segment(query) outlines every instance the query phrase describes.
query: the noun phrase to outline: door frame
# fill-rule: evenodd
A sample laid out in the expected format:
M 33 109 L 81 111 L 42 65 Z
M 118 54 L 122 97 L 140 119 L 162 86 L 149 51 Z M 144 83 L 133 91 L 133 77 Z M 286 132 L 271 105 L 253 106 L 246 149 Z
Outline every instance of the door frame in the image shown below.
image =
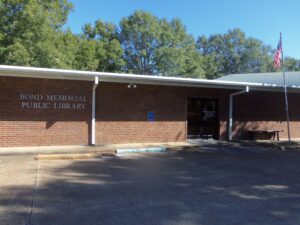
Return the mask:
M 216 139 L 216 140 L 220 140 L 220 117 L 219 112 L 220 114 L 219 108 L 220 108 L 219 104 L 220 104 L 219 98 L 214 97 L 210 97 L 204 96 L 206 97 L 192 96 L 187 96 L 186 99 L 186 105 L 185 109 L 186 119 L 186 139 L 188 139 L 188 103 L 189 99 L 207 100 L 215 101 L 216 103 L 216 117 L 217 123 L 215 128 L 217 132 Z

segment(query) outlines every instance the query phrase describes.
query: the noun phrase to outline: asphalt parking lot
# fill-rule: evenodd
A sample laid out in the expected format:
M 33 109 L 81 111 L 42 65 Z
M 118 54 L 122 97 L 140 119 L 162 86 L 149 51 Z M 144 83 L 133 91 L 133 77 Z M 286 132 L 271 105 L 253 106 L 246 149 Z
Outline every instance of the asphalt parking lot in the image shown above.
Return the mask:
M 35 161 L 32 156 L 0 156 L 0 225 L 7 225 L 94 225 L 99 224 L 112 225 L 148 225 L 238 225 L 242 224 L 251 225 L 255 224 L 264 225 L 281 225 L 299 224 L 300 218 L 300 151 L 278 151 L 255 149 L 220 147 L 215 145 L 180 151 L 170 151 L 166 153 L 146 154 L 135 154 L 118 157 L 110 157 L 73 161 L 69 160 Z

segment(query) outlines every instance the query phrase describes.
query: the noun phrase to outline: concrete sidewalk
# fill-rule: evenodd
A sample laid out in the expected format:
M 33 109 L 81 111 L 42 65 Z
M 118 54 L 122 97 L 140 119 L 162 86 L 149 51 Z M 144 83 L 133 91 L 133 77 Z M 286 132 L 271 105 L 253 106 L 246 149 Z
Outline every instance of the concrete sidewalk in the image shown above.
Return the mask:
M 87 145 L 78 146 L 48 146 L 26 147 L 4 147 L 0 148 L 0 156 L 21 155 L 51 154 L 66 154 L 95 153 L 113 153 L 119 148 L 137 148 L 160 147 L 164 147 L 170 150 L 187 150 L 191 148 L 197 147 L 202 150 L 209 149 L 213 146 L 219 150 L 226 149 L 230 148 L 231 150 L 240 149 L 238 150 L 245 149 L 250 150 L 250 149 L 254 150 L 258 148 L 261 150 L 293 151 L 300 151 L 300 143 L 298 142 L 287 143 L 286 141 L 282 141 L 276 142 L 272 141 L 263 141 L 255 142 L 245 141 L 233 142 L 213 140 L 189 140 L 186 142 L 176 142 L 154 143 L 142 143 L 122 144 L 100 145 L 91 146 Z
M 83 146 L 47 146 L 27 147 L 6 147 L 0 148 L 0 156 L 24 155 L 47 154 L 57 154 L 64 153 L 62 154 L 70 153 L 75 154 L 82 153 L 86 153 L 107 152 L 114 152 L 115 148 L 111 146 L 102 145 L 96 146 L 87 146 L 81 145 Z
M 126 144 L 104 145 L 99 145 L 91 146 L 87 145 L 77 146 L 47 146 L 25 147 L 4 147 L 0 148 L 0 156 L 24 155 L 48 154 L 66 154 L 71 153 L 69 154 L 92 153 L 111 153 L 115 152 L 119 148 L 138 148 L 153 147 L 162 146 L 168 148 L 177 149 L 175 148 L 190 147 L 197 145 L 186 142 L 169 142 L 167 143 L 146 143 L 148 144 L 142 143 Z

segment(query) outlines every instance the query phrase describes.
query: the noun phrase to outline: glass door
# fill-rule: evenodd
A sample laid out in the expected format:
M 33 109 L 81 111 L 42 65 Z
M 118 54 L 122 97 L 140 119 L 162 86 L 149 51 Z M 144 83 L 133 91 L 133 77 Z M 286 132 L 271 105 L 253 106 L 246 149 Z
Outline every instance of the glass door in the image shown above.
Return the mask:
M 218 111 L 218 101 L 214 99 L 188 98 L 187 113 L 187 122 L 188 126 L 187 133 L 189 139 L 193 138 L 214 139 L 218 139 L 219 128 Z

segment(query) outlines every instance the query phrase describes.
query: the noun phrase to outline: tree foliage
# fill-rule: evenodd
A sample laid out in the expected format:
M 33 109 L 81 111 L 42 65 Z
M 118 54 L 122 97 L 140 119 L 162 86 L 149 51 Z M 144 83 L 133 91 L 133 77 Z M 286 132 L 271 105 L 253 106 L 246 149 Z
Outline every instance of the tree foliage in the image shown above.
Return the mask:
M 65 27 L 68 16 L 73 8 L 71 3 L 67 0 L 0 0 L 0 64 L 17 65 L 85 70 L 117 72 L 127 72 L 140 74 L 165 75 L 204 78 L 204 77 L 212 79 L 224 75 L 232 73 L 243 73 L 273 71 L 273 57 L 274 49 L 257 39 L 248 37 L 239 29 L 230 30 L 224 34 L 215 34 L 208 37 L 202 36 L 195 40 L 187 31 L 182 22 L 176 18 L 171 20 L 161 19 L 147 12 L 137 11 L 131 15 L 122 19 L 118 25 L 99 20 L 92 24 L 85 24 L 80 34 L 75 34 Z M 287 71 L 300 71 L 299 60 L 287 56 L 284 61 Z
M 86 24 L 83 29 L 83 35 L 81 39 L 80 48 L 77 57 L 79 57 L 77 61 L 83 65 L 78 64 L 78 69 L 84 68 L 85 69 L 101 71 L 121 71 L 122 67 L 124 66 L 123 53 L 119 39 L 117 28 L 114 24 L 102 22 L 101 20 L 96 21 L 94 27 L 90 24 Z M 84 56 L 86 56 L 88 60 L 84 60 Z
M 209 36 L 208 38 L 204 36 L 198 38 L 197 43 L 200 54 L 204 56 L 205 68 L 206 73 L 207 71 L 207 77 L 211 78 L 215 78 L 224 75 L 229 74 L 240 73 L 263 72 L 270 70 L 270 63 L 272 62 L 271 47 L 265 45 L 260 41 L 256 39 L 252 38 L 247 38 L 244 33 L 239 29 L 235 29 L 231 30 L 224 34 L 217 34 Z
M 65 0 L 1 0 L 0 7 L 0 59 L 3 64 L 25 65 L 45 67 L 62 67 L 61 54 L 62 54 L 56 46 L 59 41 L 60 34 L 62 31 L 62 27 L 66 20 L 69 12 L 72 8 L 71 4 Z
M 285 57 L 284 60 L 284 66 L 286 71 L 299 71 L 300 69 L 300 61 L 294 58 L 290 57 Z
M 120 23 L 120 38 L 122 46 L 124 50 L 124 56 L 126 63 L 126 70 L 130 72 L 142 74 L 180 75 L 183 76 L 201 76 L 203 73 L 201 66 L 201 56 L 197 54 L 195 42 L 191 36 L 187 34 L 186 29 L 179 19 L 174 19 L 170 21 L 163 19 L 161 20 L 147 12 L 141 11 L 137 11 L 127 18 L 124 18 Z

